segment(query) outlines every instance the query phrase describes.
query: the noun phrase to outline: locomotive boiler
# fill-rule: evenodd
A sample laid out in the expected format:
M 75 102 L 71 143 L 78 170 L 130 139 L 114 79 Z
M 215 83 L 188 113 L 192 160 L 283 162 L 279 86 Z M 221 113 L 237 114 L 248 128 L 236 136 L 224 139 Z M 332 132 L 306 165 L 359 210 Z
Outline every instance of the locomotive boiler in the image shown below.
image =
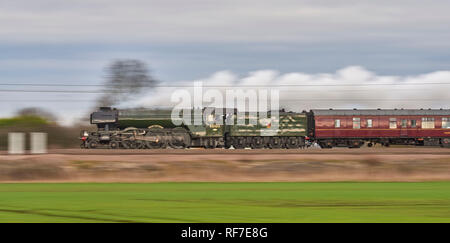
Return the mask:
M 225 148 L 233 147 L 237 149 L 251 148 L 255 149 L 264 148 L 286 148 L 290 149 L 303 148 L 306 144 L 307 121 L 305 113 L 277 111 L 275 117 L 273 110 L 265 113 L 240 112 L 235 109 L 228 109 L 206 108 L 198 110 L 190 110 L 190 120 L 182 119 L 173 119 L 171 110 L 139 109 L 129 109 L 119 110 L 103 106 L 99 111 L 92 112 L 90 122 L 98 127 L 96 132 L 82 131 L 81 137 L 82 143 L 81 148 L 107 148 L 116 149 L 120 148 L 131 149 L 155 149 L 172 148 L 177 149 L 193 147 L 214 148 L 220 147 Z M 195 122 L 196 118 L 200 120 L 200 124 Z M 237 121 L 242 118 L 242 122 Z

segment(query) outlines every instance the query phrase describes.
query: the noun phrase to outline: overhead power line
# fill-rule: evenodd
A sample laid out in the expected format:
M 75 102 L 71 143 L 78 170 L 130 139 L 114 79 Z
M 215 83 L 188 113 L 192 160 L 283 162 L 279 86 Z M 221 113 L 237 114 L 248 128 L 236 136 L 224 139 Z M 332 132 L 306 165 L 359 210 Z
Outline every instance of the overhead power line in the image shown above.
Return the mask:
M 369 101 L 385 102 L 394 101 L 403 101 L 407 102 L 422 101 L 450 101 L 450 98 L 445 99 L 425 98 L 411 98 L 409 99 L 395 98 L 342 98 L 300 98 L 296 99 L 280 99 L 281 103 L 286 101 L 290 102 L 301 101 L 340 101 L 344 102 L 349 101 L 356 101 L 360 102 Z M 90 99 L 0 99 L 0 102 L 93 102 L 96 100 Z M 268 101 L 271 99 L 267 99 Z
M 381 83 L 362 83 L 354 84 L 350 83 L 334 84 L 265 84 L 245 85 L 241 85 L 237 84 L 233 85 L 202 85 L 202 87 L 211 87 L 224 88 L 231 87 L 229 88 L 242 87 L 298 87 L 320 87 L 327 86 L 325 87 L 334 86 L 390 86 L 398 86 L 421 85 L 450 85 L 450 82 L 434 82 L 430 83 L 389 83 L 385 84 Z M 19 86 L 42 87 L 106 87 L 102 84 L 48 84 L 50 83 L 44 84 L 22 83 L 0 83 L 0 86 Z M 190 88 L 194 87 L 193 84 L 182 84 L 164 84 L 152 86 L 147 86 L 145 87 L 179 88 Z
M 16 92 L 35 93 L 88 93 L 93 94 L 112 93 L 120 93 L 122 92 L 110 91 L 112 92 L 105 91 L 101 91 L 77 90 L 20 90 L 16 89 L 12 90 L 8 89 L 0 89 L 0 92 Z

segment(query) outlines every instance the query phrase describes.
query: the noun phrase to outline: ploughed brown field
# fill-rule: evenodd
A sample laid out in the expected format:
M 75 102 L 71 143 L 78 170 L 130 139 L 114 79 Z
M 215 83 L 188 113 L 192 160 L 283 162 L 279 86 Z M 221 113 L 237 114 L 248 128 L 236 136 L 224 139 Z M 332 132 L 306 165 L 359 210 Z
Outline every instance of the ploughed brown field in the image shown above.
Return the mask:
M 438 148 L 409 147 L 407 148 L 375 148 L 349 149 L 345 148 L 329 149 L 283 150 L 225 150 L 221 149 L 211 150 L 198 149 L 180 150 L 51 150 L 49 154 L 35 155 L 7 155 L 4 151 L 0 155 L 0 182 L 141 182 L 184 181 L 188 182 L 207 181 L 229 182 L 236 181 L 386 181 L 427 181 L 450 180 L 450 149 Z

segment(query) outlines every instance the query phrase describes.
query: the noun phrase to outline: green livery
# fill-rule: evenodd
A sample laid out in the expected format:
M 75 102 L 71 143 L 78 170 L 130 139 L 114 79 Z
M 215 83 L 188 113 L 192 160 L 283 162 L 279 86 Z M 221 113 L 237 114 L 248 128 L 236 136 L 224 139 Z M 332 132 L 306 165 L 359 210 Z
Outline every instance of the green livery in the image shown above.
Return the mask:
M 249 112 L 239 112 L 235 109 L 211 108 L 182 110 L 177 115 L 173 110 L 153 109 L 125 109 L 119 110 L 106 107 L 91 114 L 91 123 L 97 125 L 98 131 L 82 136 L 83 142 L 82 147 L 89 148 L 94 148 L 100 145 L 107 145 L 111 148 L 164 148 L 169 147 L 176 148 L 197 147 L 214 148 L 218 147 L 243 149 L 248 147 L 255 148 L 301 148 L 305 146 L 305 139 L 307 132 L 307 117 L 305 112 L 300 113 L 280 111 L 263 113 Z
M 129 127 L 142 128 L 148 128 L 152 126 L 160 126 L 166 128 L 173 128 L 177 126 L 173 123 L 171 119 L 171 110 L 159 110 L 137 109 L 129 109 L 125 110 L 119 110 L 118 126 L 121 130 Z
M 262 118 L 261 116 L 252 117 L 251 115 L 247 114 L 242 114 L 243 117 L 245 117 L 245 123 L 242 125 L 238 124 L 236 117 L 234 125 L 230 126 L 230 135 L 233 136 L 306 136 L 307 124 L 306 113 L 283 112 L 279 112 L 278 119 L 275 117 L 271 117 L 271 113 L 266 117 Z M 276 129 L 276 125 L 278 122 L 278 129 Z M 249 122 L 252 118 L 253 122 Z

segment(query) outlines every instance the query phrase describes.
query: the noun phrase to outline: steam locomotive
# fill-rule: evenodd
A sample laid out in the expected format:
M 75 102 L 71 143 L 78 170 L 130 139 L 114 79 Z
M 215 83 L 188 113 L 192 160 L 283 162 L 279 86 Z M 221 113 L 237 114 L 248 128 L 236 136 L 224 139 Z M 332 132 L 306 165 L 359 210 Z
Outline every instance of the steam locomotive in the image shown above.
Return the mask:
M 450 109 L 371 109 L 333 110 L 316 109 L 301 112 L 271 111 L 264 113 L 240 112 L 236 110 L 207 108 L 189 111 L 189 120 L 172 118 L 173 110 L 128 109 L 120 110 L 103 106 L 100 110 L 92 113 L 90 121 L 97 126 L 97 132 L 81 131 L 81 148 L 142 149 L 159 149 L 170 148 L 179 149 L 197 147 L 209 148 L 262 149 L 300 149 L 316 144 L 323 148 L 341 147 L 358 148 L 364 145 L 371 147 L 376 144 L 380 144 L 384 146 L 399 145 L 433 146 L 450 147 Z M 202 121 L 200 124 L 193 121 L 198 118 Z

